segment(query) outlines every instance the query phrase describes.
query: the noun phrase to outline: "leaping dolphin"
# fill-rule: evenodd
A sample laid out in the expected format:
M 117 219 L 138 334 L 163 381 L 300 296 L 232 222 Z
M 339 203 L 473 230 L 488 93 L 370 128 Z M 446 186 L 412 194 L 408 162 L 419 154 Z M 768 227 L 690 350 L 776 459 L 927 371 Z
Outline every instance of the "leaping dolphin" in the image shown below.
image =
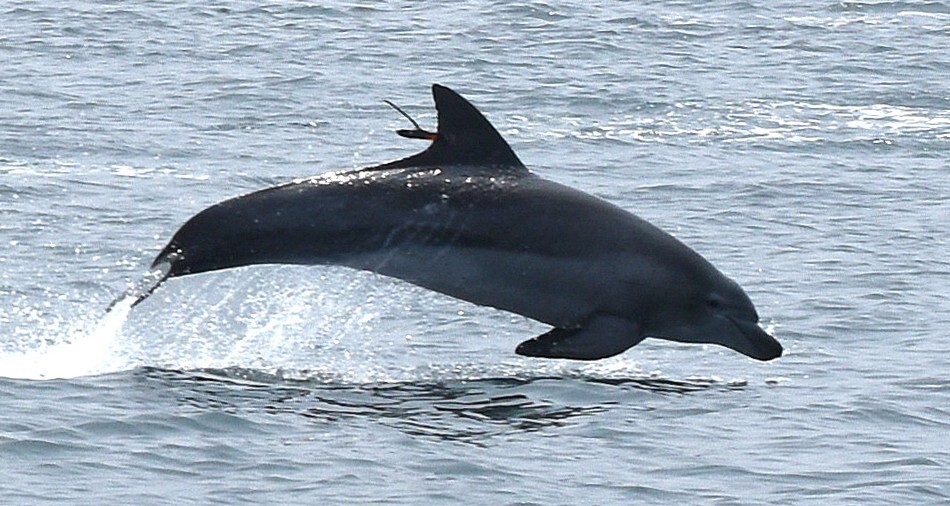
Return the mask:
M 211 206 L 185 222 L 151 265 L 159 280 L 139 301 L 169 278 L 253 264 L 335 264 L 391 276 L 463 300 L 520 314 L 555 327 L 549 332 L 521 343 L 515 353 L 532 357 L 596 360 L 620 354 L 649 336 L 680 342 L 719 344 L 761 361 L 780 357 L 783 346 L 758 325 L 759 316 L 744 290 L 685 244 L 642 219 L 606 201 L 532 174 L 491 124 L 472 104 L 445 86 L 433 85 L 432 90 L 438 115 L 438 132 L 402 131 L 403 136 L 433 140 L 428 148 L 413 156 L 372 167 L 321 175 L 253 192 Z

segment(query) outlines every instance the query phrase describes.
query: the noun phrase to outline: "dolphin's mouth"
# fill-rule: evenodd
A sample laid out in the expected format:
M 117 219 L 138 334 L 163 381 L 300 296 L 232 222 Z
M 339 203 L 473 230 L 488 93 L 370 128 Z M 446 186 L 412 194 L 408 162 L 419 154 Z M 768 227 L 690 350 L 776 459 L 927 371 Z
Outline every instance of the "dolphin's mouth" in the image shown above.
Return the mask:
M 783 352 L 783 347 L 774 337 L 769 334 L 756 323 L 736 319 L 727 315 L 728 320 L 736 327 L 747 340 L 748 347 L 744 346 L 736 350 L 750 357 L 758 360 L 767 361 L 780 357 Z

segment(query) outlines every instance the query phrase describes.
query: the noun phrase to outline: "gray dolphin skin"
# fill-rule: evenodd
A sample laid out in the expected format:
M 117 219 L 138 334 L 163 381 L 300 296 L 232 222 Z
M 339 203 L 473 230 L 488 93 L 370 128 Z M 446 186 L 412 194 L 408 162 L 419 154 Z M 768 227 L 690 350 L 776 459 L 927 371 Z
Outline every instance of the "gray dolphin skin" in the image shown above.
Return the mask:
M 472 104 L 445 86 L 432 85 L 438 116 L 438 132 L 402 131 L 403 136 L 433 140 L 427 149 L 413 156 L 372 167 L 325 174 L 257 191 L 213 205 L 186 221 L 151 265 L 161 278 L 139 301 L 169 278 L 254 264 L 340 265 L 393 277 L 463 300 L 516 313 L 553 326 L 553 330 L 518 345 L 516 354 L 533 357 L 595 360 L 620 354 L 649 336 L 686 343 L 716 343 L 760 361 L 781 357 L 782 345 L 759 326 L 757 312 L 744 290 L 693 250 L 660 229 L 611 203 L 530 173 L 492 125 Z

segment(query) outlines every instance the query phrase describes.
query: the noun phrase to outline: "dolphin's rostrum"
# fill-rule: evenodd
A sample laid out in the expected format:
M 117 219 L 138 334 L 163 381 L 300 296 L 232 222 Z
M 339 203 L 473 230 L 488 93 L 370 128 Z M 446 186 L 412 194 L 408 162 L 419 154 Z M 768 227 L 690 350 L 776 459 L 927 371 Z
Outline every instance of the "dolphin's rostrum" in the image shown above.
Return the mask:
M 698 254 L 673 237 L 627 211 L 595 197 L 531 174 L 482 113 L 451 89 L 435 84 L 432 89 L 438 114 L 438 132 L 416 136 L 435 140 L 420 154 L 374 167 L 326 174 L 273 187 L 227 200 L 201 211 L 182 226 L 152 264 L 166 278 L 253 264 L 332 264 L 381 273 L 467 301 L 517 313 L 553 326 L 553 330 L 518 345 L 516 352 L 524 356 L 593 360 L 617 355 L 649 336 L 682 342 L 719 344 L 761 361 L 781 356 L 782 346 L 758 326 L 759 317 L 745 292 Z

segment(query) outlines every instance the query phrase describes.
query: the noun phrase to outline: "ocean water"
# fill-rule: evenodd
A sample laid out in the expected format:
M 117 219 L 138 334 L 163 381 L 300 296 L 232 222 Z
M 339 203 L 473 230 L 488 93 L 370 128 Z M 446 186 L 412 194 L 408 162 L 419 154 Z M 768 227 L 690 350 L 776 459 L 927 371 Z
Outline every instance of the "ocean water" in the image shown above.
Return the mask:
M 0 9 L 0 504 L 939 504 L 950 503 L 950 28 L 950 3 L 945 1 L 733 2 L 371 2 L 355 3 L 35 2 L 13 0 Z M 781 359 L 762 364 L 720 347 L 681 345 L 649 339 L 617 358 L 588 363 L 524 359 L 513 354 L 516 344 L 547 329 L 525 318 L 461 302 L 387 278 L 341 268 L 260 266 L 172 280 L 141 306 L 108 305 L 141 278 L 152 258 L 188 217 L 223 198 L 304 176 L 378 163 L 417 152 L 426 144 L 394 135 L 408 123 L 382 101 L 391 99 L 431 129 L 436 119 L 428 86 L 435 82 L 451 86 L 481 108 L 532 171 L 616 203 L 678 236 L 742 285 L 787 351 Z

